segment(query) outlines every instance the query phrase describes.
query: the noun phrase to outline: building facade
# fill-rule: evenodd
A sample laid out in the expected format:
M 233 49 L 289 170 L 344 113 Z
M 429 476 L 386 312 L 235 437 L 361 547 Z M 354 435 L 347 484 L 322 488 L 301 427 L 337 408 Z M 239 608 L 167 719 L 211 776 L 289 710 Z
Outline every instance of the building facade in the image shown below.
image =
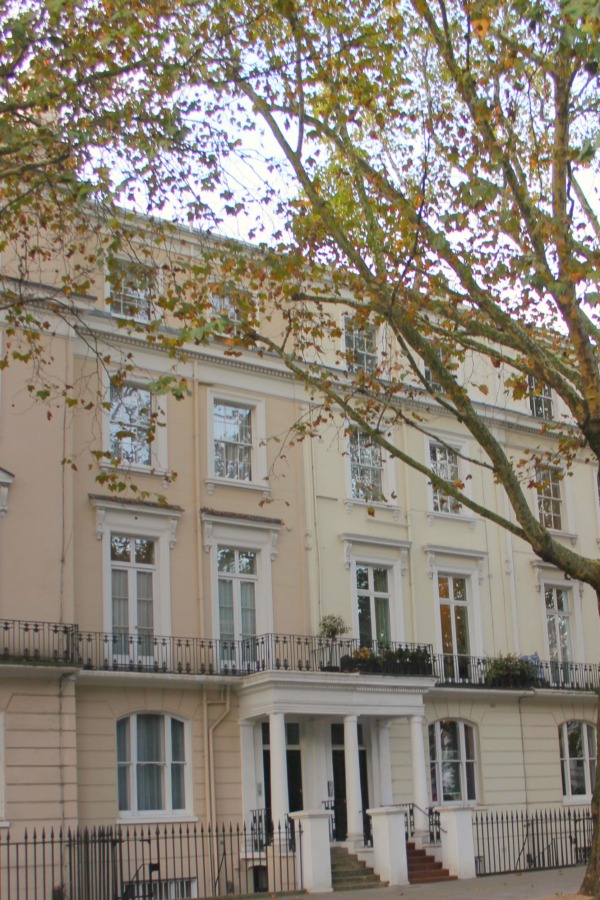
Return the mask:
M 90 343 L 55 325 L 48 365 L 57 384 L 78 384 L 78 403 L 34 402 L 24 368 L 15 363 L 2 372 L 0 388 L 0 827 L 14 830 L 34 826 L 282 821 L 291 810 L 332 809 L 335 840 L 361 839 L 369 807 L 413 803 L 417 820 L 432 805 L 495 809 L 588 804 L 595 774 L 599 630 L 594 592 L 536 559 L 528 546 L 488 521 L 475 516 L 341 422 L 330 421 L 313 440 L 285 440 L 312 405 L 302 388 L 275 358 L 231 346 L 227 334 L 189 350 L 177 366 L 190 391 L 181 399 L 152 390 L 158 378 L 171 370 L 173 361 L 136 334 L 117 327 L 120 316 L 151 317 L 150 293 L 124 260 L 118 289 L 100 272 L 79 309 L 97 346 L 131 353 L 132 367 L 123 378 L 90 352 Z M 415 389 L 405 403 L 428 413 L 428 434 L 398 426 L 393 438 L 405 451 L 466 484 L 473 498 L 507 516 L 503 494 L 479 461 L 479 449 L 423 390 Z M 581 460 L 566 477 L 553 468 L 531 493 L 531 506 L 559 539 L 593 557 L 598 551 L 600 520 L 595 470 Z M 480 402 L 513 457 L 552 440 L 543 424 L 563 413 L 544 386 L 521 402 Z M 358 333 L 340 312 L 341 344 L 366 369 L 385 345 L 386 334 L 367 328 Z M 118 471 L 132 477 L 138 494 L 112 492 L 95 476 Z M 341 615 L 349 630 L 330 637 L 318 636 L 321 618 Z M 85 409 L 100 388 L 105 397 L 102 411 Z M 202 252 L 186 232 L 179 253 Z M 11 259 L 3 258 L 4 279 L 11 279 Z

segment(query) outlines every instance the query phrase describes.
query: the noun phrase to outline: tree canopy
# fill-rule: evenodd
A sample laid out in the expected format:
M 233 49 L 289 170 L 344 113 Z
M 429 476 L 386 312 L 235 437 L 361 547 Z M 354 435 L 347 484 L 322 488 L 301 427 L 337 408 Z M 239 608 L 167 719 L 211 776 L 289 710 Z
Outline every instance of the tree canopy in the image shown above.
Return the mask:
M 600 244 L 597 192 L 600 133 L 600 6 L 593 0 L 455 0 L 333 1 L 177 0 L 169 4 L 49 0 L 21 6 L 3 2 L 0 56 L 0 199 L 4 240 L 19 247 L 27 277 L 3 288 L 8 324 L 25 326 L 33 346 L 46 316 L 40 296 L 33 319 L 23 289 L 37 256 L 86 259 L 67 271 L 59 298 L 87 290 L 90 269 L 119 248 L 125 231 L 117 203 L 212 228 L 226 215 L 249 218 L 248 235 L 261 238 L 260 216 L 276 216 L 281 223 L 279 245 L 240 255 L 222 284 L 250 282 L 255 290 L 242 301 L 240 342 L 277 354 L 323 403 L 326 417 L 339 410 L 391 454 L 416 469 L 456 500 L 527 540 L 537 555 L 600 591 L 600 564 L 557 539 L 532 511 L 527 495 L 546 466 L 569 467 L 575 458 L 600 463 L 600 370 L 598 365 Z M 427 431 L 427 416 L 415 417 L 404 402 L 418 391 L 430 393 L 432 410 L 442 409 L 462 424 L 482 451 L 481 462 L 505 491 L 512 513 L 504 518 L 476 503 L 460 482 L 446 480 L 423 460 L 409 458 L 393 439 L 392 424 L 399 422 Z M 487 402 L 541 396 L 548 387 L 565 404 L 566 418 L 543 425 L 552 449 L 534 448 L 527 460 L 511 459 L 483 411 Z M 178 279 L 160 300 L 179 321 L 178 344 L 207 338 L 205 283 L 210 269 L 200 266 Z M 353 351 L 342 345 L 333 363 L 320 352 L 341 338 L 339 307 L 352 311 L 354 330 L 364 336 L 371 325 L 385 329 L 392 347 L 371 369 L 353 365 Z M 497 376 L 497 392 L 465 375 L 470 357 L 482 358 Z M 235 158 L 256 164 L 251 184 L 235 172 Z M 93 222 L 99 240 L 90 252 L 86 235 Z M 284 327 L 257 329 L 257 315 Z

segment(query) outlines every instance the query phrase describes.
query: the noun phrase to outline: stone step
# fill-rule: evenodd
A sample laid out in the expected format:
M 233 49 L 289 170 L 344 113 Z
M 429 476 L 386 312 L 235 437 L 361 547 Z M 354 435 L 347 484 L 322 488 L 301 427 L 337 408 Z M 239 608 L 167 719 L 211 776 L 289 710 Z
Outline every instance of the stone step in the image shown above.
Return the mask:
M 381 880 L 365 862 L 349 852 L 347 848 L 336 847 L 331 849 L 332 885 L 334 891 L 353 890 L 359 890 L 384 886 Z

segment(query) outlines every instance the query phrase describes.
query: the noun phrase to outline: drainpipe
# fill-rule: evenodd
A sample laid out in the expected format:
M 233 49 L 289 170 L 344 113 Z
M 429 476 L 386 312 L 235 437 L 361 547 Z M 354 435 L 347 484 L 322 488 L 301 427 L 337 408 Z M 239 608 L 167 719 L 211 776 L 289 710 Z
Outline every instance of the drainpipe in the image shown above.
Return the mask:
M 204 698 L 205 736 L 206 734 L 208 746 L 205 751 L 205 772 L 207 795 L 207 810 L 210 814 L 207 818 L 207 822 L 211 823 L 214 829 L 216 826 L 216 804 L 214 772 L 214 735 L 217 728 L 229 714 L 231 709 L 231 687 L 227 685 L 226 689 L 225 700 L 221 699 L 217 701 L 208 701 L 205 693 Z M 225 708 L 221 714 L 214 723 L 207 728 L 208 724 L 208 706 L 223 704 L 225 704 Z

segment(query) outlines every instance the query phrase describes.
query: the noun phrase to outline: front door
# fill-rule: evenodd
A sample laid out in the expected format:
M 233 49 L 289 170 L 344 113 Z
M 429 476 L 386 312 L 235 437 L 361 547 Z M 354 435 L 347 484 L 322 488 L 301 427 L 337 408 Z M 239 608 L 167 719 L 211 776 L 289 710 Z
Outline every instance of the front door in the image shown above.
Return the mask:
M 287 751 L 286 749 L 289 812 L 295 812 L 303 809 L 303 795 L 299 723 L 286 723 L 286 733 Z M 271 792 L 270 751 L 269 740 L 269 722 L 262 724 L 263 752 L 263 771 L 265 791 L 265 814 L 267 823 L 271 824 L 272 811 Z M 276 828 L 285 828 L 285 823 L 273 823 Z
M 333 824 L 333 841 L 344 841 L 347 837 L 346 775 L 345 770 L 345 759 L 343 725 L 334 722 L 331 729 L 332 744 L 333 791 L 334 789 L 333 806 L 334 817 Z M 370 838 L 370 820 L 365 811 L 369 806 L 367 760 L 367 752 L 363 742 L 363 734 L 362 725 L 358 724 L 359 753 L 359 765 L 361 788 L 361 796 L 363 823 L 363 831 L 367 840 Z

